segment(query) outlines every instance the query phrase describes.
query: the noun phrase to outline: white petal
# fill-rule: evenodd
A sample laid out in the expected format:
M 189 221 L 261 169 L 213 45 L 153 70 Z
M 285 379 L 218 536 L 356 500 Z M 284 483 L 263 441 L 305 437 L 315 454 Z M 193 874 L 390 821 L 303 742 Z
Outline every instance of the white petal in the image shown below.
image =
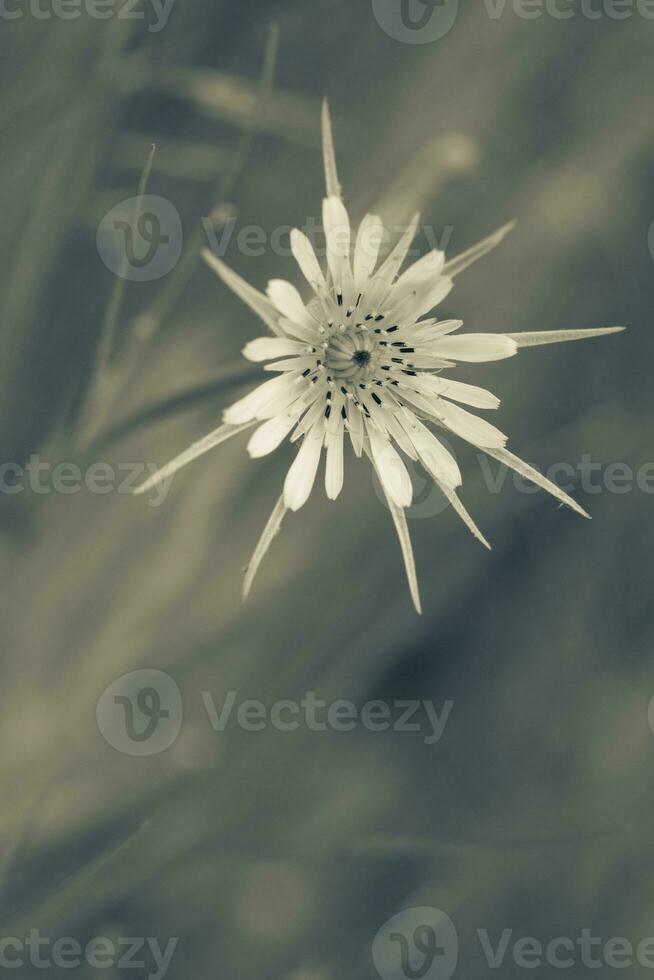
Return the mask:
M 402 274 L 393 288 L 391 300 L 394 304 L 402 302 L 409 296 L 431 289 L 441 275 L 445 260 L 445 252 L 438 250 L 434 250 L 421 258 Z
M 280 357 L 292 355 L 302 355 L 307 353 L 307 344 L 282 338 L 258 338 L 248 343 L 241 352 L 245 358 L 254 362 L 260 362 Z
M 364 429 L 362 413 L 354 404 L 352 400 L 348 400 L 347 406 L 348 426 L 348 430 L 355 455 L 360 458 L 362 454 L 365 434 Z
M 512 231 L 515 226 L 515 222 L 510 222 L 502 227 L 492 234 L 445 264 L 444 270 L 445 274 L 453 277 L 484 256 L 500 244 L 508 234 Z
M 387 495 L 398 507 L 403 508 L 407 507 L 411 504 L 413 492 L 410 476 L 401 458 L 388 439 L 381 435 L 366 419 L 366 429 L 370 442 L 371 453 L 382 484 Z
M 225 284 L 243 300 L 267 325 L 276 335 L 281 335 L 282 331 L 279 325 L 279 315 L 273 304 L 268 300 L 266 296 L 250 285 L 207 249 L 203 249 L 202 255 L 209 266 L 215 271 Z
M 325 483 L 327 498 L 334 500 L 338 497 L 343 487 L 344 473 L 343 442 L 343 429 L 341 425 L 337 432 L 327 432 L 325 441 L 326 445 L 326 460 Z
M 286 513 L 283 497 L 280 497 L 276 504 L 269 520 L 256 547 L 252 558 L 246 570 L 242 589 L 243 601 L 247 598 L 257 572 L 274 538 L 280 530 L 281 524 Z
M 462 477 L 457 463 L 452 455 L 433 433 L 408 412 L 406 412 L 404 418 L 407 431 L 424 467 L 433 478 L 453 488 L 462 484 Z
M 343 296 L 346 304 L 352 303 L 353 282 L 349 262 L 351 235 L 351 228 L 348 214 L 342 202 L 339 198 L 333 196 L 325 199 L 323 203 L 323 222 L 326 239 L 327 259 L 332 278 L 336 291 Z
M 292 229 L 290 237 L 292 253 L 303 274 L 311 286 L 317 290 L 326 289 L 326 283 L 312 244 L 306 235 L 297 229 Z
M 510 357 L 517 353 L 517 343 L 506 335 L 496 334 L 466 334 L 461 336 L 445 337 L 431 345 L 429 350 L 438 356 L 457 361 L 478 362 L 484 362 L 498 360 Z
M 225 410 L 224 415 L 225 422 L 231 424 L 241 424 L 257 418 L 260 412 L 266 408 L 269 403 L 279 395 L 293 390 L 291 386 L 293 380 L 287 374 L 265 382 Z
M 195 443 L 160 469 L 143 483 L 132 491 L 136 495 L 143 494 L 154 486 L 169 478 L 188 464 L 234 435 L 250 427 L 254 423 L 249 421 L 239 425 L 224 424 Z
M 291 442 L 295 442 L 302 436 L 315 426 L 319 421 L 322 424 L 324 418 L 325 404 L 324 396 L 312 387 L 307 396 L 311 401 L 308 410 L 302 419 L 298 422 L 297 427 L 293 434 Z
M 319 421 L 305 437 L 295 459 L 290 468 L 285 480 L 283 496 L 285 506 L 292 511 L 298 511 L 308 499 L 314 484 L 320 459 L 323 437 L 323 426 Z
M 316 368 L 316 353 L 311 355 L 301 356 L 296 356 L 274 361 L 265 365 L 264 370 L 268 372 L 277 372 L 302 371 Z
M 313 320 L 308 325 L 304 325 L 284 317 L 281 317 L 280 324 L 284 334 L 304 341 L 313 345 L 320 342 L 320 336 L 317 325 Z
M 369 308 L 374 310 L 379 309 L 386 299 L 396 277 L 407 256 L 409 249 L 417 231 L 420 215 L 416 213 L 402 235 L 400 239 L 387 258 L 375 274 L 366 292 L 366 302 Z
M 423 381 L 438 395 L 481 409 L 497 409 L 501 401 L 491 392 L 483 388 L 440 376 L 430 376 Z
M 487 421 L 476 416 L 457 405 L 444 401 L 439 401 L 434 411 L 440 416 L 446 426 L 462 438 L 476 446 L 482 448 L 491 447 L 495 448 L 502 447 L 506 444 L 507 438 L 501 431 Z
M 354 255 L 354 279 L 357 295 L 363 292 L 370 277 L 373 273 L 377 262 L 384 233 L 383 225 L 379 216 L 370 214 L 365 216 L 359 228 Z
M 313 396 L 313 391 L 307 388 L 306 380 L 301 377 L 294 377 L 288 374 L 284 376 L 291 382 L 286 386 L 279 389 L 258 411 L 257 418 L 261 420 L 270 419 L 291 409 L 299 416 Z
M 619 326 L 615 327 L 559 330 L 532 332 L 525 332 L 511 333 L 506 335 L 517 343 L 518 348 L 544 345 L 554 343 L 574 341 L 594 338 L 624 331 L 624 327 Z
M 297 421 L 296 414 L 275 416 L 258 427 L 248 442 L 247 450 L 251 458 L 260 458 L 274 451 L 286 437 Z
M 404 302 L 393 308 L 393 316 L 399 320 L 414 321 L 428 313 L 443 301 L 449 294 L 453 287 L 453 280 L 448 277 L 442 277 L 428 289 L 419 291 L 405 298 Z M 389 298 L 389 302 L 394 303 L 393 294 Z
M 281 315 L 292 321 L 309 328 L 314 327 L 314 322 L 307 310 L 298 290 L 289 282 L 277 279 L 269 282 L 267 288 L 268 296 Z

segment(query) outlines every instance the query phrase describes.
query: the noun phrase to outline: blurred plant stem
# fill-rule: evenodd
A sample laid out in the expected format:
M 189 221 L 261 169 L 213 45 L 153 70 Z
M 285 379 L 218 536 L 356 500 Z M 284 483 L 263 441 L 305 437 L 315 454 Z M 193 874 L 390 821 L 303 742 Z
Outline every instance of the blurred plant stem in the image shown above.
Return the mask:
M 92 384 L 75 443 L 78 449 L 88 450 L 102 428 L 112 409 L 118 404 L 141 367 L 150 343 L 186 288 L 196 268 L 204 240 L 204 228 L 197 227 L 174 271 L 170 274 L 153 306 L 135 318 L 127 328 L 124 343 L 116 345 L 115 341 L 119 314 L 125 287 L 125 278 L 120 275 L 113 288 L 104 322 Z M 244 131 L 231 164 L 220 177 L 211 212 L 212 218 L 224 213 L 237 192 L 254 145 L 273 88 L 279 47 L 279 26 L 274 22 L 269 29 L 259 87 L 259 94 L 249 126 Z M 153 147 L 143 172 L 139 186 L 139 198 L 144 193 L 152 163 Z M 120 432 L 142 425 L 140 418 L 120 426 Z M 159 408 L 146 409 L 145 415 L 149 420 L 160 415 Z M 164 403 L 163 414 L 168 414 L 169 408 Z M 177 404 L 177 396 L 170 401 Z
M 260 368 L 238 362 L 230 368 L 228 365 L 220 377 L 212 381 L 201 384 L 142 409 L 120 422 L 116 427 L 98 435 L 85 449 L 85 454 L 94 454 L 107 449 L 138 431 L 155 424 L 188 409 L 199 407 L 204 403 L 210 401 L 223 392 L 242 385 L 262 379 Z

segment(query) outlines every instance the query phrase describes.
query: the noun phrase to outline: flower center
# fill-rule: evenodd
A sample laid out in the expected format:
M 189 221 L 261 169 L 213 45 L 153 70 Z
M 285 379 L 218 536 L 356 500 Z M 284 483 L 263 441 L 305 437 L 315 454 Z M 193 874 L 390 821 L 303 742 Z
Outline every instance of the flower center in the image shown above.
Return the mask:
M 327 341 L 325 353 L 325 365 L 335 380 L 354 383 L 365 382 L 374 376 L 378 359 L 378 342 L 364 326 L 358 324 L 345 330 L 335 329 Z

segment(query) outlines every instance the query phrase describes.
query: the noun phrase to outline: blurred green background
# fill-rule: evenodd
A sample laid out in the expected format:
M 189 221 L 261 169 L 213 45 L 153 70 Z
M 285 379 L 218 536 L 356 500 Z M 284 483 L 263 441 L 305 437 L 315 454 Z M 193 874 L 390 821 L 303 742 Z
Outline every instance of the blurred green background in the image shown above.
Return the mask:
M 374 206 L 393 224 L 416 206 L 454 255 L 514 217 L 518 227 L 500 249 L 461 276 L 442 310 L 476 332 L 628 325 L 628 334 L 528 351 L 505 363 L 466 367 L 458 376 L 491 388 L 504 400 L 497 419 L 517 454 L 541 467 L 593 458 L 599 492 L 572 491 L 594 518 L 584 522 L 542 493 L 520 493 L 509 477 L 499 494 L 490 492 L 474 452 L 456 445 L 465 476 L 462 497 L 495 547 L 489 554 L 418 484 L 428 516 L 410 519 L 425 615 L 413 614 L 391 518 L 375 494 L 368 466 L 348 457 L 343 496 L 330 504 L 320 487 L 275 541 L 246 606 L 240 600 L 242 572 L 274 503 L 294 449 L 252 462 L 238 437 L 180 474 L 160 508 L 123 493 L 0 493 L 3 653 L 0 684 L 2 936 L 98 937 L 180 937 L 167 976 L 315 980 L 376 976 L 369 948 L 381 924 L 404 907 L 434 906 L 449 912 L 459 931 L 459 976 L 492 976 L 474 933 L 577 937 L 582 928 L 637 941 L 654 933 L 651 875 L 654 739 L 647 721 L 652 694 L 652 493 L 635 476 L 651 459 L 652 286 L 654 22 L 639 15 L 524 19 L 509 5 L 494 19 L 483 2 L 462 4 L 450 32 L 431 44 L 404 44 L 383 32 L 368 0 L 176 0 L 164 28 L 129 17 L 38 18 L 28 7 L 0 24 L 2 461 L 23 466 L 35 452 L 45 461 L 163 462 L 219 423 L 222 408 L 239 393 L 241 346 L 263 332 L 260 323 L 194 256 L 203 216 L 231 215 L 266 232 L 319 217 L 323 189 L 319 121 L 322 95 L 330 97 L 345 199 L 355 219 Z M 441 741 L 427 746 L 423 732 L 245 731 L 233 719 L 222 734 L 209 724 L 202 691 L 221 703 L 227 691 L 271 705 L 280 698 L 419 699 L 454 703 Z M 157 144 L 148 190 L 171 201 L 182 219 L 185 257 L 172 273 L 151 283 L 127 282 L 116 322 L 116 353 L 106 365 L 101 344 L 115 279 L 95 247 L 98 224 L 109 209 L 134 195 L 152 140 Z M 120 752 L 99 732 L 95 706 L 106 687 L 126 673 L 148 668 L 166 671 L 180 687 L 185 715 L 179 736 L 165 752 L 141 757 Z M 225 260 L 261 290 L 270 276 L 301 280 L 288 256 L 244 256 L 233 238 Z M 276 81 L 263 106 L 257 94 L 272 20 L 280 26 Z M 618 494 L 601 483 L 615 461 L 632 468 L 633 486 Z M 77 976 L 114 978 L 127 971 L 85 965 Z M 507 956 L 503 978 L 525 973 Z M 14 975 L 43 975 L 27 962 Z

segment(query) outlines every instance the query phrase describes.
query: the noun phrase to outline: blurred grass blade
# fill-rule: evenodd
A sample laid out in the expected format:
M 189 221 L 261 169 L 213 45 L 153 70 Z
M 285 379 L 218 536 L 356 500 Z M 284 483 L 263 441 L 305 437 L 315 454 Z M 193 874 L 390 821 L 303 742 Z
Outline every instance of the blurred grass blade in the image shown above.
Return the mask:
M 259 94 L 252 111 L 249 125 L 242 134 L 231 165 L 220 177 L 211 210 L 212 216 L 220 212 L 221 208 L 236 195 L 263 120 L 274 85 L 279 47 L 279 26 L 274 22 L 269 29 L 259 86 Z M 182 295 L 196 268 L 200 253 L 205 243 L 205 232 L 200 224 L 195 230 L 183 254 L 174 271 L 169 277 L 147 315 L 148 333 L 156 331 Z
M 239 362 L 233 369 L 226 371 L 224 375 L 212 381 L 195 386 L 145 408 L 124 419 L 118 426 L 102 434 L 87 447 L 85 454 L 90 456 L 111 446 L 142 429 L 159 423 L 182 412 L 199 406 L 214 399 L 220 394 L 233 388 L 260 380 L 261 371 L 258 367 L 254 368 L 249 365 L 243 365 Z
M 118 320 L 126 286 L 129 263 L 127 249 L 124 248 L 119 273 L 115 278 L 109 302 L 103 323 L 95 370 L 96 379 L 101 374 L 104 368 L 114 353 Z M 152 143 L 139 182 L 131 222 L 131 227 L 136 227 L 140 216 L 143 198 L 145 194 L 152 169 L 157 144 Z

